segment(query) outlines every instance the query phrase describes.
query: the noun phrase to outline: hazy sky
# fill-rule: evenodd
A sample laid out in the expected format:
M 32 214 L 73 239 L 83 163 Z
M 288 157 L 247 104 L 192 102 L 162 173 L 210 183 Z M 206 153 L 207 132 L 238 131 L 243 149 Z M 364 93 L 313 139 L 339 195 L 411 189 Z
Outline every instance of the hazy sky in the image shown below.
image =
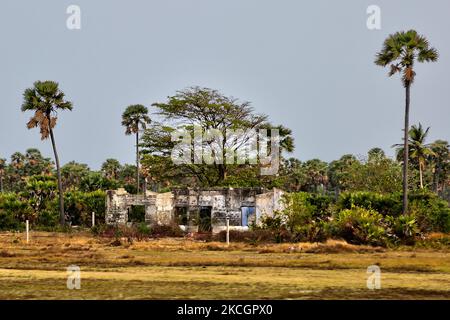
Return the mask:
M 412 90 L 411 122 L 431 126 L 430 140 L 439 139 L 450 140 L 449 74 L 450 68 L 450 18 L 450 0 L 419 1 L 341 0 L 304 1 L 294 0 L 81 0 L 62 1 L 0 0 L 0 157 L 8 158 L 14 152 L 37 146 L 47 156 L 52 156 L 49 140 L 41 143 L 38 130 L 27 130 L 25 125 L 31 114 L 20 113 L 23 91 L 37 80 L 55 80 L 74 104 L 74 110 L 60 115 L 56 136 L 62 162 L 76 160 L 98 169 L 104 159 L 111 157 L 126 162 L 134 162 L 133 138 L 125 135 L 120 123 L 121 114 L 127 105 L 139 103 L 149 106 L 184 88 L 194 85 L 210 87 L 243 100 L 250 101 L 257 112 L 268 114 L 273 123 L 282 124 L 292 129 L 296 140 L 295 156 L 303 160 L 317 157 L 329 162 L 348 152 L 363 156 L 371 147 L 380 146 L 392 155 L 391 145 L 401 141 L 404 106 L 404 91 L 398 77 L 387 79 L 385 70 L 373 64 L 374 56 L 387 35 L 396 31 L 413 28 L 425 35 L 440 52 L 440 62 L 417 66 L 417 78 Z M 71 3 L 81 7 L 82 30 L 68 30 L 66 26 L 66 9 Z M 366 9 L 371 3 L 381 7 L 381 30 L 368 30 Z

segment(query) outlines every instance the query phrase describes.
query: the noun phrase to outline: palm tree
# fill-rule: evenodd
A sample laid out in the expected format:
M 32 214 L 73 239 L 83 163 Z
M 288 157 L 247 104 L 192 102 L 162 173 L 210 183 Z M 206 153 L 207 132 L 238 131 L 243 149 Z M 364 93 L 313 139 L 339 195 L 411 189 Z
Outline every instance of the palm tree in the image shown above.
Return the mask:
M 101 170 L 104 174 L 106 178 L 111 179 L 117 180 L 118 178 L 119 172 L 121 168 L 121 165 L 119 161 L 115 159 L 107 159 L 102 165 Z
M 139 193 L 139 158 L 139 129 L 145 130 L 147 126 L 151 121 L 150 117 L 148 115 L 148 109 L 144 106 L 139 104 L 137 105 L 132 105 L 128 106 L 122 116 L 122 124 L 126 129 L 125 134 L 130 135 L 134 133 L 136 136 L 136 177 L 137 193 Z
M 446 169 L 449 167 L 450 161 L 450 146 L 448 141 L 441 140 L 437 140 L 430 145 L 430 147 L 434 154 L 430 159 L 434 166 L 433 174 L 433 178 L 434 190 L 437 193 L 439 190 L 439 188 L 441 177 L 445 178 L 448 174 Z
M 6 159 L 4 159 L 0 158 L 0 193 L 3 193 L 4 191 L 3 179 L 5 171 L 6 165 Z
M 11 155 L 11 165 L 17 170 L 23 169 L 26 158 L 23 154 L 19 152 L 16 152 Z
M 408 152 L 410 159 L 415 161 L 419 170 L 420 188 L 423 189 L 423 171 L 424 173 L 426 163 L 430 156 L 434 156 L 434 152 L 431 149 L 429 144 L 425 144 L 425 140 L 428 135 L 430 127 L 428 127 L 425 131 L 419 122 L 419 126 L 413 125 L 409 131 L 408 148 Z M 403 146 L 397 150 L 398 156 L 404 153 Z M 397 144 L 398 147 L 402 146 L 401 144 Z
M 60 221 L 61 226 L 65 224 L 64 199 L 59 158 L 58 156 L 54 134 L 54 130 L 57 120 L 58 111 L 68 110 L 72 111 L 72 103 L 65 100 L 65 95 L 59 88 L 59 84 L 52 81 L 35 81 L 33 88 L 26 89 L 23 95 L 23 103 L 21 109 L 24 112 L 29 111 L 33 111 L 34 115 L 27 124 L 28 129 L 39 127 L 42 141 L 50 137 L 54 154 L 57 172 L 59 197 Z
M 437 61 L 438 57 L 437 50 L 429 46 L 428 40 L 423 36 L 419 35 L 415 30 L 410 30 L 405 32 L 398 32 L 389 36 L 384 42 L 382 50 L 376 55 L 375 64 L 384 67 L 390 65 L 389 77 L 400 72 L 402 75 L 402 82 L 405 89 L 405 109 L 404 132 L 403 177 L 403 214 L 407 214 L 408 202 L 407 194 L 408 190 L 408 183 L 407 179 L 408 171 L 408 146 L 410 96 L 410 89 L 415 77 L 414 64 L 416 60 L 419 62 L 432 62 Z

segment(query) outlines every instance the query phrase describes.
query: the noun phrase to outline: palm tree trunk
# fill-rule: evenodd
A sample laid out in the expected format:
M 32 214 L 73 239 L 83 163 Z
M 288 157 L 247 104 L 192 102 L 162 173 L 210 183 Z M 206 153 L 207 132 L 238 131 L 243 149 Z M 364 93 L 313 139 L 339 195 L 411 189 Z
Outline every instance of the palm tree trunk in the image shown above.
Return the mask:
M 438 194 L 439 188 L 439 179 L 441 171 L 441 165 L 439 161 L 435 174 L 434 175 L 435 182 L 434 183 L 434 189 L 436 194 Z
M 3 193 L 4 192 L 3 179 L 3 174 L 0 174 L 0 193 Z
M 59 158 L 57 151 L 56 146 L 54 135 L 52 129 L 50 129 L 50 135 L 53 149 L 54 153 L 57 172 L 58 187 L 59 197 L 60 220 L 61 227 L 65 225 L 65 219 L 64 200 L 64 196 L 63 192 L 61 174 Z
M 403 215 L 407 215 L 408 205 L 408 171 L 409 149 L 408 143 L 409 131 L 409 120 L 410 98 L 410 83 L 407 83 L 405 91 L 406 95 L 405 104 L 405 117 L 404 122 L 405 120 L 404 129 L 404 146 L 403 169 Z
M 140 185 L 139 182 L 140 178 L 139 169 L 139 128 L 136 132 L 136 180 L 137 190 L 137 194 L 139 194 Z
M 420 188 L 423 189 L 423 173 L 422 164 L 419 163 L 419 174 L 420 184 Z

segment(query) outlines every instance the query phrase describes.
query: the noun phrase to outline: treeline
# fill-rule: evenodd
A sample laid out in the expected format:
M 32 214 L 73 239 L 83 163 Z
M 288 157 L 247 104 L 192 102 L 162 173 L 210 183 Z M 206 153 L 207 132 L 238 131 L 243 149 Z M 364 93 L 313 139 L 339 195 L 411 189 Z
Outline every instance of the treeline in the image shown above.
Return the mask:
M 372 197 L 361 204 L 360 200 L 337 210 L 335 205 L 323 210 L 324 205 L 320 204 L 320 212 L 304 210 L 304 206 L 298 206 L 291 210 L 290 216 L 301 215 L 295 218 L 303 228 L 317 228 L 321 225 L 320 221 L 340 221 L 344 214 L 339 214 L 343 209 L 356 210 L 351 214 L 362 214 L 355 207 L 371 210 L 386 216 L 398 217 L 401 210 L 401 162 L 387 157 L 382 149 L 374 148 L 363 158 L 347 155 L 329 163 L 316 159 L 303 162 L 294 158 L 282 159 L 280 171 L 277 176 L 260 176 L 257 169 L 249 165 L 232 166 L 222 186 L 243 187 L 277 187 L 293 194 L 293 199 L 325 199 L 327 206 L 332 203 L 342 203 L 344 197 L 362 197 L 361 192 L 366 192 L 365 198 Z M 17 152 L 11 155 L 9 162 L 2 158 L 0 169 L 1 188 L 0 201 L 0 229 L 20 229 L 26 219 L 43 227 L 55 227 L 58 223 L 57 181 L 54 163 L 37 149 L 28 149 L 23 153 Z M 100 171 L 93 171 L 85 164 L 70 162 L 61 167 L 66 219 L 73 225 L 90 226 L 91 213 L 95 211 L 97 220 L 100 224 L 104 220 L 105 198 L 105 191 L 122 187 L 131 193 L 136 193 L 136 166 L 127 164 L 122 165 L 117 159 L 108 159 L 103 163 Z M 446 202 L 438 199 L 448 195 L 449 185 L 449 145 L 443 141 L 437 141 L 426 146 L 430 151 L 424 161 L 414 157 L 415 152 L 411 152 L 411 167 L 410 184 L 411 191 L 422 194 L 428 200 L 422 203 L 415 201 L 411 206 L 410 211 L 415 227 L 423 232 L 448 230 L 445 206 Z M 145 173 L 148 169 L 144 164 L 141 169 L 142 187 L 159 192 L 167 191 L 172 187 L 202 187 L 198 180 L 191 178 L 182 183 L 183 179 L 176 177 L 172 180 L 159 180 L 153 168 L 153 177 Z M 313 239 L 312 233 L 325 234 L 331 229 L 326 228 L 319 231 L 306 231 L 305 237 Z M 425 225 L 424 221 L 434 221 L 436 219 L 442 222 Z M 291 231 L 296 230 L 295 223 L 291 223 Z M 378 205 L 377 201 L 384 201 L 384 206 Z M 315 218 L 305 218 L 305 214 Z M 396 199 L 389 202 L 385 199 Z

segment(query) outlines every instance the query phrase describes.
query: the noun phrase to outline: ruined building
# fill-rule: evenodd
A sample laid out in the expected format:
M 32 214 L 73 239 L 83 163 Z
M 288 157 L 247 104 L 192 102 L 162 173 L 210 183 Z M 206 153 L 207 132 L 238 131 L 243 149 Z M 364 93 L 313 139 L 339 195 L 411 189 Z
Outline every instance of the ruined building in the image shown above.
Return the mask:
M 147 191 L 145 195 L 133 195 L 128 193 L 123 189 L 107 191 L 106 223 L 111 225 L 124 224 L 136 222 L 134 213 L 137 207 L 141 208 L 141 220 L 149 224 L 167 225 L 177 223 L 184 231 L 195 232 L 219 232 L 225 229 L 228 216 L 230 229 L 241 230 L 247 230 L 250 225 L 260 223 L 263 216 L 272 216 L 275 211 L 282 209 L 281 197 L 283 193 L 280 189 L 267 190 L 260 188 L 215 188 L 198 190 L 190 189 L 177 189 L 167 193 L 158 193 Z

